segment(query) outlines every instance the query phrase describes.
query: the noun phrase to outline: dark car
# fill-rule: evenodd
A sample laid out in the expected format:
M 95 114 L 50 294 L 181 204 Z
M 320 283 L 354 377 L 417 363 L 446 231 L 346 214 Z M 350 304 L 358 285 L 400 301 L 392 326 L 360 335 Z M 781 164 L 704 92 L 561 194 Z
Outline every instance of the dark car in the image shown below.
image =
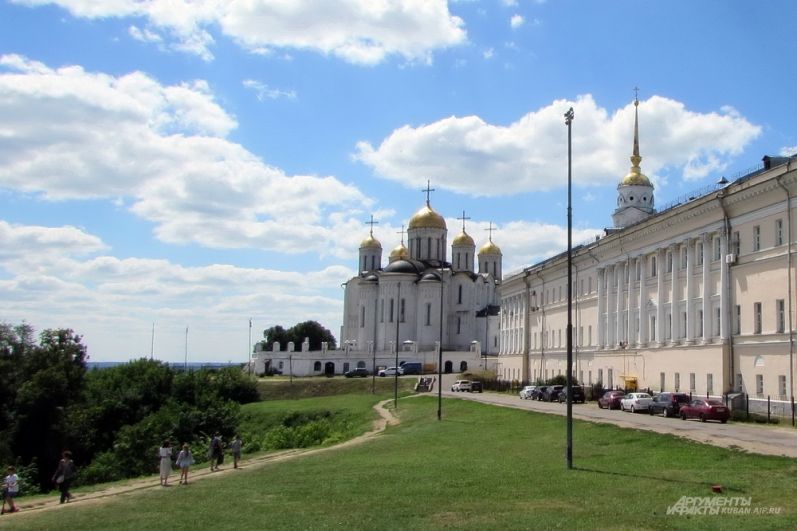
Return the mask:
M 471 384 L 471 392 L 475 392 L 482 393 L 483 391 L 483 386 L 481 381 L 472 381 Z
M 598 400 L 598 404 L 599 408 L 620 409 L 621 407 L 620 401 L 626 394 L 622 391 L 615 390 L 605 392 Z
M 552 386 L 548 386 L 543 393 L 541 400 L 545 401 L 550 402 L 556 401 L 558 397 L 564 386 L 560 385 L 556 385 Z
M 345 371 L 344 376 L 348 378 L 357 377 L 366 377 L 370 375 L 369 371 L 365 368 L 356 368 L 346 372 Z
M 585 403 L 585 394 L 583 388 L 580 386 L 572 386 L 572 403 Z M 558 395 L 558 402 L 562 403 L 567 401 L 567 388 L 566 385 Z
M 650 415 L 664 413 L 665 417 L 670 417 L 677 416 L 682 405 L 688 404 L 690 399 L 688 394 L 680 393 L 675 393 L 665 392 L 654 395 L 652 402 L 649 405 L 649 410 Z
M 710 420 L 718 420 L 722 423 L 726 423 L 730 416 L 730 411 L 723 403 L 717 400 L 707 399 L 696 399 L 680 407 L 679 415 L 683 421 L 689 418 L 698 418 L 703 422 Z
M 547 391 L 548 386 L 540 386 L 536 387 L 532 392 L 530 398 L 533 400 L 542 400 L 542 397 L 545 391 L 546 389 Z

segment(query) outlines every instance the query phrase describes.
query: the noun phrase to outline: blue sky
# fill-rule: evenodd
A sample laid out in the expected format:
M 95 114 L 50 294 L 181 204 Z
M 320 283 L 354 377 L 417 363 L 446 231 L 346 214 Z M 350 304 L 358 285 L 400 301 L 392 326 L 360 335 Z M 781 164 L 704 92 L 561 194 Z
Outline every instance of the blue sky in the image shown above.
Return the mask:
M 192 361 L 246 361 L 251 317 L 253 342 L 264 328 L 315 319 L 338 335 L 342 316 L 342 283 L 356 273 L 358 244 L 367 234 L 370 214 L 380 222 L 373 231 L 387 253 L 399 243 L 401 227 L 423 203 L 427 178 L 433 186 L 431 205 L 447 219 L 451 239 L 459 230 L 462 210 L 478 247 L 486 241 L 489 222 L 498 227 L 492 237 L 504 253 L 504 271 L 511 271 L 562 251 L 566 244 L 566 130 L 562 115 L 573 105 L 574 241 L 585 241 L 610 225 L 618 181 L 627 173 L 632 143 L 634 87 L 639 87 L 642 171 L 654 181 L 657 205 L 755 166 L 763 156 L 797 152 L 797 124 L 794 100 L 797 4 L 788 0 L 759 3 L 737 1 L 669 2 L 562 0 L 316 0 L 232 2 L 219 0 L 11 0 L 0 5 L 0 321 L 32 323 L 37 329 L 68 326 L 84 336 L 92 360 L 125 360 L 148 355 L 181 362 L 187 346 Z

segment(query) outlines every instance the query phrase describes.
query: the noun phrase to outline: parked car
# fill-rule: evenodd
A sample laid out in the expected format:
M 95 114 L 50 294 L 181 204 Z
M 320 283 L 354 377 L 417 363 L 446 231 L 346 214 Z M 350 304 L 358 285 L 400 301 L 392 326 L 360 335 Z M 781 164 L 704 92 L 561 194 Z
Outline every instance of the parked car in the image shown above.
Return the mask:
M 520 399 L 531 399 L 534 391 L 536 390 L 537 386 L 531 385 L 527 386 L 526 386 L 520 391 L 519 395 Z
M 632 413 L 639 411 L 647 410 L 653 398 L 647 393 L 634 392 L 626 395 L 620 401 L 621 410 L 625 411 L 629 409 Z
M 396 367 L 388 367 L 388 368 L 380 370 L 379 369 L 378 376 L 381 376 L 379 377 L 392 376 L 399 375 L 400 373 L 399 369 Z
M 682 393 L 675 393 L 665 392 L 654 395 L 648 410 L 651 415 L 662 413 L 667 417 L 677 416 L 682 405 L 689 403 L 689 395 Z
M 369 371 L 365 368 L 355 368 L 351 370 L 344 373 L 344 376 L 348 378 L 357 377 L 366 377 L 370 375 Z
M 585 403 L 585 394 L 583 388 L 580 386 L 572 386 L 572 403 Z M 567 388 L 565 385 L 560 393 L 559 393 L 557 398 L 560 403 L 567 402 Z
M 530 398 L 533 400 L 542 400 L 543 393 L 547 390 L 548 386 L 537 386 L 532 392 Z
M 549 402 L 552 402 L 557 400 L 559 394 L 562 390 L 564 386 L 560 385 L 555 385 L 553 386 L 548 386 L 543 393 L 541 400 Z
M 468 380 L 457 380 L 451 387 L 452 392 L 466 392 L 464 391 L 471 392 L 471 382 Z
M 483 386 L 481 381 L 472 381 L 471 384 L 471 392 L 475 392 L 482 393 L 483 391 Z
M 689 418 L 698 418 L 703 422 L 710 420 L 718 420 L 722 423 L 726 423 L 730 416 L 730 410 L 720 401 L 712 399 L 695 399 L 680 408 L 679 414 L 682 420 Z
M 620 409 L 621 407 L 620 401 L 625 395 L 624 391 L 615 390 L 611 391 L 606 391 L 598 400 L 598 404 L 599 408 Z
M 399 373 L 403 375 L 418 375 L 422 374 L 422 364 L 419 362 L 406 362 L 401 365 L 399 369 Z

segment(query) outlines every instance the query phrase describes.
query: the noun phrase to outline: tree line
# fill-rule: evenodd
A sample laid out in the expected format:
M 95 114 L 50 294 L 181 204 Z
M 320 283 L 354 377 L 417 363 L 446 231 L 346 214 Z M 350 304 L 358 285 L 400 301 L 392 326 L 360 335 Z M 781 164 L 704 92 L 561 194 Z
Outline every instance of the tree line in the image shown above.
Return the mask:
M 305 321 L 286 329 L 279 325 L 268 328 L 263 331 L 263 340 L 259 342 L 262 350 L 270 351 L 274 342 L 279 342 L 281 351 L 286 351 L 288 347 L 288 342 L 293 342 L 295 350 L 301 350 L 301 346 L 305 339 L 309 339 L 309 344 L 310 350 L 321 350 L 322 343 L 326 341 L 328 349 L 332 350 L 336 348 L 336 342 L 335 338 L 331 332 L 316 321 Z
M 166 438 L 176 443 L 186 442 L 203 450 L 213 433 L 218 432 L 228 438 L 235 433 L 241 420 L 240 405 L 259 399 L 255 383 L 239 369 L 201 370 L 188 372 L 176 371 L 163 362 L 142 359 L 107 369 L 88 369 L 86 348 L 79 335 L 68 329 L 43 330 L 35 340 L 32 326 L 0 323 L 0 458 L 4 464 L 16 464 L 23 489 L 28 493 L 49 490 L 52 486 L 49 480 L 63 450 L 71 450 L 79 470 L 78 483 L 87 484 L 134 477 L 154 472 L 157 449 Z

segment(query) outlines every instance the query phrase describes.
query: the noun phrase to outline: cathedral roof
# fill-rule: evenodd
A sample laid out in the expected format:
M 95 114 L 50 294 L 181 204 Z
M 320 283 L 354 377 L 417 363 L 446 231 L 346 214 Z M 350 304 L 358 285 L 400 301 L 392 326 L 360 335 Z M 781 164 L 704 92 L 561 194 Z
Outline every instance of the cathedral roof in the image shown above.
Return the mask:
M 408 229 L 429 228 L 441 229 L 446 230 L 447 228 L 445 221 L 438 213 L 433 210 L 427 201 L 426 205 L 417 211 L 412 217 L 409 222 Z
M 381 243 L 375 238 L 371 232 L 368 237 L 363 240 L 360 245 L 360 249 L 382 249 Z
M 485 244 L 481 247 L 478 253 L 480 255 L 490 254 L 495 255 L 503 255 L 500 249 L 497 245 L 493 243 L 491 239 Z
M 409 251 L 406 247 L 403 242 L 394 248 L 390 253 L 389 257 L 389 261 L 392 262 L 396 260 L 404 260 L 410 257 Z
M 409 273 L 420 274 L 425 268 L 424 264 L 415 260 L 407 258 L 409 259 L 401 259 L 393 261 L 386 266 L 382 271 L 386 273 Z
M 475 243 L 472 237 L 466 233 L 463 228 L 462 232 L 455 237 L 452 242 L 452 246 L 475 246 Z

